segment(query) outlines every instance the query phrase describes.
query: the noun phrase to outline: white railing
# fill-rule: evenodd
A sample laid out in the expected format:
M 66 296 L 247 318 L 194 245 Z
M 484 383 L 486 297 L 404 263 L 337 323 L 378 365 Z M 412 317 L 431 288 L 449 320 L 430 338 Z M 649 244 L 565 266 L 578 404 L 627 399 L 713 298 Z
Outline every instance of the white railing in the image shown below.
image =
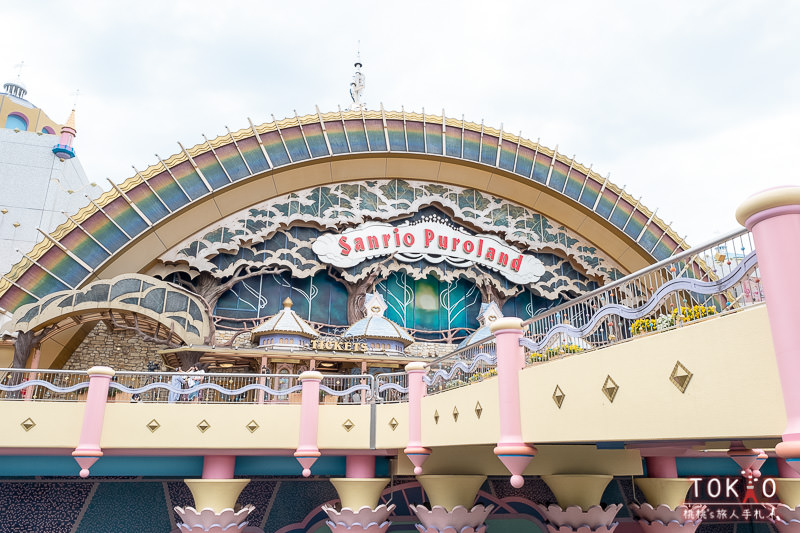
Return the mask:
M 379 403 L 397 403 L 407 401 L 408 395 L 408 376 L 406 372 L 395 372 L 393 373 L 383 373 L 375 375 L 375 389 L 374 396 Z
M 85 371 L 43 370 L 19 369 L 0 369 L 0 400 L 35 400 L 58 401 L 84 401 L 89 385 L 89 377 Z
M 370 403 L 373 397 L 374 383 L 374 376 L 367 374 L 359 375 L 324 375 L 320 385 L 320 391 L 321 403 L 328 404 L 361 404 Z
M 527 349 L 526 360 L 529 364 L 595 349 L 648 334 L 683 326 L 688 323 L 732 312 L 764 301 L 752 236 L 748 231 L 741 229 L 671 257 L 554 308 L 525 322 L 525 338 L 520 343 Z
M 471 344 L 440 358 L 436 359 L 428 364 L 429 373 L 423 378 L 429 395 L 488 379 L 496 375 L 496 345 L 493 336 Z

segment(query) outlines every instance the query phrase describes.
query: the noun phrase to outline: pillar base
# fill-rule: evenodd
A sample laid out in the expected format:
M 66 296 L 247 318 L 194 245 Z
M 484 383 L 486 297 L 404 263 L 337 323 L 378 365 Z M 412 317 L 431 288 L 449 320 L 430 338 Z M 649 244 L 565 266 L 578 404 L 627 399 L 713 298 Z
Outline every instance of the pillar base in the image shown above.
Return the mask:
M 390 478 L 330 478 L 330 481 L 334 486 L 340 498 L 342 509 L 358 510 L 366 507 L 372 509 L 377 505 L 381 494 L 386 486 L 390 482 Z
M 420 533 L 483 533 L 487 530 L 484 522 L 494 508 L 493 504 L 486 506 L 480 504 L 470 508 L 458 505 L 449 510 L 444 507 L 437 505 L 430 508 L 423 505 L 410 505 L 409 508 L 421 523 L 414 525 Z M 465 476 L 441 476 L 445 477 L 467 477 Z
M 603 494 L 607 485 L 612 479 L 612 475 L 581 475 L 565 474 L 561 475 L 542 475 L 541 477 L 553 493 L 562 509 L 566 509 L 573 506 L 577 506 L 586 511 L 595 506 L 599 506 Z
M 175 511 L 183 523 L 178 525 L 178 530 L 182 533 L 215 533 L 222 532 L 227 533 L 242 532 L 247 527 L 248 523 L 246 519 L 255 508 L 253 505 L 246 505 L 236 513 L 231 507 L 219 513 L 218 513 L 209 508 L 198 511 L 192 507 L 174 507 Z
M 609 533 L 615 529 L 617 525 L 614 519 L 621 508 L 622 504 L 611 504 L 604 509 L 599 505 L 591 506 L 585 512 L 580 506 L 572 506 L 565 509 L 556 504 L 552 504 L 546 507 L 541 504 L 534 504 L 537 510 L 545 519 L 549 532 L 567 533 L 576 532 Z
M 210 509 L 217 513 L 234 508 L 240 493 L 250 481 L 249 479 L 229 479 L 223 480 L 201 479 L 186 479 L 184 481 L 191 491 L 194 498 L 195 504 L 194 508 L 202 511 L 206 509 Z
M 480 488 L 486 479 L 485 475 L 423 475 L 417 477 L 425 492 L 432 507 L 442 507 L 448 512 L 452 511 L 455 507 L 460 506 L 466 509 L 471 509 Z
M 685 505 L 679 505 L 673 508 L 663 504 L 655 507 L 648 503 L 640 505 L 630 503 L 629 508 L 634 516 L 638 518 L 638 523 L 646 533 L 657 533 L 671 531 L 678 531 L 686 533 L 693 533 L 702 522 L 700 518 L 707 507 L 701 504 Z
M 329 520 L 325 523 L 330 529 L 332 533 L 383 533 L 387 531 L 391 524 L 388 518 L 396 507 L 394 504 L 387 506 L 383 504 L 373 509 L 368 506 L 364 506 L 356 510 L 345 507 L 340 510 L 330 506 L 322 506 L 322 510 L 328 515 Z
M 683 504 L 687 494 L 692 485 L 692 481 L 687 478 L 636 478 L 635 482 L 637 486 L 643 493 L 646 501 L 655 507 L 660 507 L 663 505 L 671 509 L 675 509 Z

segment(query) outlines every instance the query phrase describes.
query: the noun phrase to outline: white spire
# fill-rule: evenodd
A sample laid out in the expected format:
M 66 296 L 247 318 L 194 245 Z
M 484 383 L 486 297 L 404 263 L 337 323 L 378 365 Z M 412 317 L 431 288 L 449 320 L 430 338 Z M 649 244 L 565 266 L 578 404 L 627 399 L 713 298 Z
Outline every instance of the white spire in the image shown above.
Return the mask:
M 361 71 L 362 64 L 360 58 L 360 40 L 359 43 L 359 48 L 357 54 L 357 60 L 354 65 L 356 70 L 350 85 L 350 95 L 353 102 L 349 109 L 351 110 L 359 111 L 366 109 L 366 104 L 362 100 L 365 87 L 365 78 Z

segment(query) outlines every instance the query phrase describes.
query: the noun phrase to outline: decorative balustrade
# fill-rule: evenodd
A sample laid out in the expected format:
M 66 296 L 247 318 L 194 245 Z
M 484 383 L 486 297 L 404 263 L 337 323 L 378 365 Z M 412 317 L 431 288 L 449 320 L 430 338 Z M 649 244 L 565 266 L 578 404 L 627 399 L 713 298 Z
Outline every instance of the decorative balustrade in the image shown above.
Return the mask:
M 741 229 L 702 245 L 683 252 L 552 309 L 523 323 L 527 331 L 521 343 L 528 351 L 525 361 L 529 364 L 599 348 L 646 334 L 668 330 L 695 321 L 732 312 L 764 301 L 752 236 L 747 230 Z
M 375 375 L 375 397 L 377 402 L 384 403 L 396 403 L 408 401 L 408 376 L 406 372 L 395 372 L 393 373 L 384 373 Z
M 0 369 L 0 399 L 11 400 L 81 401 L 85 399 L 89 384 L 89 377 L 85 371 L 42 370 L 20 369 Z
M 362 404 L 371 402 L 373 397 L 374 387 L 374 376 L 367 374 L 360 375 L 334 375 L 336 376 L 324 375 L 320 385 L 320 394 L 322 403 L 329 404 Z
M 497 363 L 496 348 L 494 337 L 489 337 L 473 344 L 462 348 L 431 362 L 428 366 L 429 372 L 423 379 L 427 387 L 428 395 L 463 386 L 495 376 L 497 372 L 496 367 Z

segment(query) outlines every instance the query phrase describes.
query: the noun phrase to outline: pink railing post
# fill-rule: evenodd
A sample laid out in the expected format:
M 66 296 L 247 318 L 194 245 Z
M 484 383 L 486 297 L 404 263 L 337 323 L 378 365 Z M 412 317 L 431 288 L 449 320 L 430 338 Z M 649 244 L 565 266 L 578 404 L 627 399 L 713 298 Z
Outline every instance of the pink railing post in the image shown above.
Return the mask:
M 421 401 L 427 392 L 423 378 L 426 372 L 426 364 L 421 362 L 413 362 L 405 366 L 408 378 L 409 435 L 409 442 L 404 451 L 414 466 L 414 473 L 419 476 L 422 472 L 422 465 L 431 454 L 431 450 L 422 446 L 421 433 Z
M 89 469 L 103 454 L 100 445 L 104 417 L 110 382 L 116 371 L 108 367 L 98 366 L 87 370 L 90 379 L 87 397 L 85 404 L 83 424 L 79 443 L 72 455 L 81 468 L 80 477 L 85 478 L 89 476 Z
M 202 479 L 233 479 L 234 475 L 235 461 L 236 457 L 233 455 L 206 455 L 204 459 L 202 474 Z
M 770 189 L 751 196 L 737 209 L 736 219 L 752 232 L 758 259 L 758 265 L 765 298 L 784 401 L 787 423 L 782 442 L 777 445 L 776 454 L 785 459 L 790 466 L 800 473 L 800 330 L 797 326 L 798 303 L 800 299 L 800 286 L 797 282 L 797 266 L 800 262 L 800 187 L 789 186 Z
M 302 386 L 301 423 L 298 447 L 294 455 L 303 468 L 302 475 L 308 478 L 311 474 L 311 467 L 321 455 L 318 448 L 317 442 L 319 411 L 319 398 L 320 382 L 323 377 L 321 373 L 316 371 L 306 371 L 299 376 Z
M 524 366 L 524 351 L 519 342 L 523 335 L 521 319 L 516 318 L 502 318 L 492 323 L 491 330 L 496 340 L 500 425 L 500 440 L 493 451 L 511 473 L 511 485 L 516 488 L 522 487 L 524 483 L 523 472 L 534 456 L 537 450 L 523 442 L 521 432 L 521 416 L 519 386 L 519 373 Z

